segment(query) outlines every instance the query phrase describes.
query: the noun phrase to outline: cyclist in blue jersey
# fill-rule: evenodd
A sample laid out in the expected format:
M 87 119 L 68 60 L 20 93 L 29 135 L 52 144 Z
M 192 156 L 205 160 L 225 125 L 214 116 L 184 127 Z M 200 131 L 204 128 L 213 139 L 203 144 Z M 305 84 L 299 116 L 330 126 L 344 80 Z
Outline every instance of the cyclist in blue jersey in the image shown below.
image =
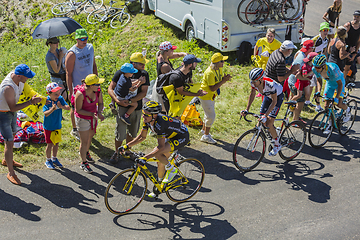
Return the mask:
M 324 89 L 325 103 L 325 109 L 329 108 L 330 100 L 334 99 L 334 103 L 338 105 L 341 109 L 345 110 L 345 116 L 343 122 L 348 122 L 351 116 L 350 109 L 347 105 L 343 103 L 343 99 L 345 91 L 345 81 L 344 76 L 340 69 L 336 63 L 327 63 L 326 56 L 322 54 L 317 56 L 313 60 L 313 66 L 312 70 L 317 78 L 317 82 L 319 91 L 314 95 L 320 96 L 322 85 L 322 79 L 326 79 L 325 91 Z M 336 89 L 336 95 L 334 96 Z

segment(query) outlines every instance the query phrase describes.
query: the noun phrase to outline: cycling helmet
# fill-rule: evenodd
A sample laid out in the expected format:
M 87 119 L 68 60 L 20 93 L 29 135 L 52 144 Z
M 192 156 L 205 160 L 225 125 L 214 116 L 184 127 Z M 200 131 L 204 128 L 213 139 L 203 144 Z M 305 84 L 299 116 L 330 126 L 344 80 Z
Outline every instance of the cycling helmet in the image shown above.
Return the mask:
M 264 74 L 264 70 L 260 68 L 255 68 L 251 70 L 249 74 L 249 77 L 251 81 L 256 81 L 261 78 Z
M 151 113 L 152 114 L 156 114 L 160 113 L 162 109 L 162 105 L 157 102 L 153 101 L 150 101 L 146 102 L 143 106 L 143 110 L 145 110 Z
M 326 61 L 327 63 L 326 56 L 322 54 L 320 55 L 319 55 L 315 57 L 314 58 L 312 62 L 313 62 L 313 66 L 316 67 L 320 67 L 324 65 L 325 65 Z

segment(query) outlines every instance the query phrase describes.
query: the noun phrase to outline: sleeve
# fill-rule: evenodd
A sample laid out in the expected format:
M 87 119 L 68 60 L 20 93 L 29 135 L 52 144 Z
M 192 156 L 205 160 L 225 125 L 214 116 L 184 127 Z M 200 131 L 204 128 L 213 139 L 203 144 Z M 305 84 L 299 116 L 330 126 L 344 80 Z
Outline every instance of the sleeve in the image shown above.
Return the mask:
M 49 61 L 55 60 L 56 61 L 55 55 L 51 54 L 49 54 L 49 51 L 46 55 L 45 60 L 47 62 L 51 62 Z
M 303 76 L 307 75 L 308 73 L 308 69 L 305 63 L 304 63 L 301 68 L 301 72 Z
M 121 75 L 121 71 L 120 70 L 116 71 L 116 72 L 113 77 L 112 80 L 113 82 L 117 83 Z
M 59 96 L 59 100 L 62 105 L 64 106 L 68 105 L 65 100 L 62 96 Z
M 175 89 L 180 87 L 183 86 L 183 82 L 181 77 L 179 76 L 181 75 L 175 74 L 171 74 L 169 78 L 169 83 L 173 85 L 174 85 L 174 87 Z
M 321 78 L 321 76 L 316 70 L 314 66 L 312 69 L 312 70 L 314 74 L 317 78 Z
M 50 109 L 49 105 L 50 106 L 52 105 L 49 104 L 45 104 L 43 107 L 43 112 L 44 112 Z
M 216 84 L 215 76 L 213 72 L 211 71 L 207 72 L 205 75 L 204 73 L 204 79 L 206 83 L 207 81 L 208 86 L 212 86 Z
M 148 72 L 145 72 L 144 74 L 146 82 L 145 80 L 145 83 L 142 85 L 146 85 L 149 86 L 150 84 L 149 76 Z

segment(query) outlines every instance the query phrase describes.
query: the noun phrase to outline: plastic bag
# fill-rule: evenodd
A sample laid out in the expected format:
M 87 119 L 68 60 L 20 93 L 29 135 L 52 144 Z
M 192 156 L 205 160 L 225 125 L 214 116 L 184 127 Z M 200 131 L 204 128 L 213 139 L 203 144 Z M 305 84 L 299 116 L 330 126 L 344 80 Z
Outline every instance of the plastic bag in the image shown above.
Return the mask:
M 200 119 L 200 114 L 196 109 L 195 103 L 190 105 L 187 105 L 181 117 L 182 122 L 187 125 L 193 127 L 198 127 L 203 125 L 203 122 L 201 118 Z

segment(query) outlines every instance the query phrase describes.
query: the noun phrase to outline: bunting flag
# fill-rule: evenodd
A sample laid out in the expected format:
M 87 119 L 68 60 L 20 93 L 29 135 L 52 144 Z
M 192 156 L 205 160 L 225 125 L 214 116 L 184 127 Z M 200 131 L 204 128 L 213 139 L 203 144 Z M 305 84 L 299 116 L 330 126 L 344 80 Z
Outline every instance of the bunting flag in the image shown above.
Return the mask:
M 169 112 L 168 115 L 172 117 L 180 117 L 188 104 L 189 104 L 193 97 L 194 96 L 185 96 L 180 94 L 175 90 L 173 85 L 171 83 L 171 85 L 163 87 L 163 89 L 165 93 L 169 100 L 170 106 Z M 196 83 L 192 84 L 185 84 L 184 89 L 184 91 L 192 92 L 193 93 L 197 93 L 200 88 L 201 84 L 202 83 Z
M 43 96 L 36 92 L 30 87 L 28 83 L 24 83 L 24 88 L 21 94 L 19 99 L 18 104 L 26 102 L 30 100 L 35 95 L 39 96 L 37 97 L 42 97 L 42 101 L 36 104 L 29 105 L 29 106 L 21 110 L 35 122 L 39 121 L 39 111 L 41 111 L 43 107 L 46 103 L 46 97 Z

